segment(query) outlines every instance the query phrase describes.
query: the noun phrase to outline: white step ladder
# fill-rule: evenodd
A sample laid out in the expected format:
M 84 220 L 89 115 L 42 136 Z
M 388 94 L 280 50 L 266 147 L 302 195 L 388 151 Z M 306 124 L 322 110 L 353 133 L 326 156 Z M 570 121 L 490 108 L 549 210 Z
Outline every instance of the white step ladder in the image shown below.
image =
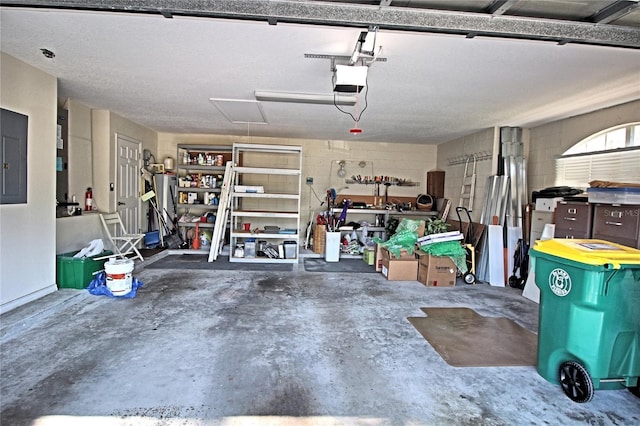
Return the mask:
M 227 161 L 216 215 L 216 219 L 212 236 L 210 252 L 209 253 L 208 262 L 215 261 L 222 250 L 224 243 L 228 217 L 230 209 L 230 198 L 231 189 L 234 179 L 234 170 L 232 161 Z
M 466 159 L 461 189 L 460 198 L 458 206 L 466 208 L 471 213 L 473 206 L 476 181 L 476 166 L 477 160 L 475 155 L 470 155 Z M 471 175 L 470 173 L 469 166 L 472 161 L 472 166 Z

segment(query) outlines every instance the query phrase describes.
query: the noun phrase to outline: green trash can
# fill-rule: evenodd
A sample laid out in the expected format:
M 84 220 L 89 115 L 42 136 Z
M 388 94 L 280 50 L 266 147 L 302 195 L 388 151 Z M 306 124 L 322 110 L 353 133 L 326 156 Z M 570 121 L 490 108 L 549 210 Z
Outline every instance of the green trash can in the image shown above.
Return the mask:
M 640 375 L 640 250 L 634 249 L 602 240 L 553 239 L 538 242 L 528 253 L 535 258 L 535 279 L 540 291 L 537 369 L 539 374 L 550 382 L 561 385 L 565 394 L 575 402 L 589 402 L 593 397 L 595 389 L 621 389 L 627 387 L 638 396 L 638 379 Z

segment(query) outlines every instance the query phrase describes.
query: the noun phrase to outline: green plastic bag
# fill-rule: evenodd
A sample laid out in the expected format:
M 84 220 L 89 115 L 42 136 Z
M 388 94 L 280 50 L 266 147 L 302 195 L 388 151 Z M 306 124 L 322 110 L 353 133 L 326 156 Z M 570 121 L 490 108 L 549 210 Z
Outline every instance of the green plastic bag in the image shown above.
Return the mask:
M 466 251 L 459 241 L 446 241 L 426 245 L 419 247 L 421 251 L 430 255 L 437 256 L 446 256 L 452 259 L 458 270 L 463 274 L 469 271 L 466 262 Z
M 383 241 L 375 236 L 374 241 L 384 247 L 388 249 L 388 250 L 394 258 L 400 258 L 402 248 L 406 250 L 408 254 L 413 254 L 414 252 L 418 237 L 417 231 L 405 230 L 398 232 L 386 241 Z

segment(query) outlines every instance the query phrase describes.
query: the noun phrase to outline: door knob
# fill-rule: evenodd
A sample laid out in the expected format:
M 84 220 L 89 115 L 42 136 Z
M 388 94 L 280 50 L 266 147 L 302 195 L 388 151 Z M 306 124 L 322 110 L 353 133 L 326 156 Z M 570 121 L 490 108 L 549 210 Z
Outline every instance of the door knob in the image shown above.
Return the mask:
M 124 205 L 127 203 L 123 202 L 117 202 L 117 205 Z

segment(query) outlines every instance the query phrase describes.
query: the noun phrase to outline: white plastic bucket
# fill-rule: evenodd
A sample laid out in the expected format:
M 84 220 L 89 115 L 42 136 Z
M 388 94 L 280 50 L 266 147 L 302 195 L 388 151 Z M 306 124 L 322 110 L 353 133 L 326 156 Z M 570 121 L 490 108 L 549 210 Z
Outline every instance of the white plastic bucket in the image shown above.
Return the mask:
M 113 258 L 104 264 L 106 276 L 106 284 L 111 293 L 117 296 L 127 295 L 132 289 L 134 262 L 130 259 L 115 259 Z

